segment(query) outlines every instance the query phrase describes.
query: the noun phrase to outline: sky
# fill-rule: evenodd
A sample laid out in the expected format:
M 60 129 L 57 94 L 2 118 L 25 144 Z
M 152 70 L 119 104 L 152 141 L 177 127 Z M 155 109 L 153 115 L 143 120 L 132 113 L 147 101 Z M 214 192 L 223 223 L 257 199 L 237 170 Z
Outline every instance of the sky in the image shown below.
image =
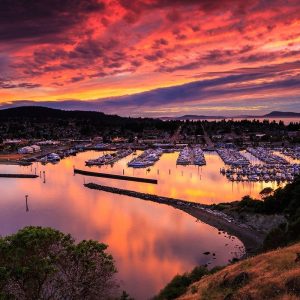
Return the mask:
M 127 116 L 176 116 L 189 114 L 230 116 L 247 114 L 260 115 L 275 110 L 300 112 L 300 0 L 63 0 L 0 0 L 0 108 L 24 105 L 42 105 L 55 108 L 70 109 L 94 110 Z

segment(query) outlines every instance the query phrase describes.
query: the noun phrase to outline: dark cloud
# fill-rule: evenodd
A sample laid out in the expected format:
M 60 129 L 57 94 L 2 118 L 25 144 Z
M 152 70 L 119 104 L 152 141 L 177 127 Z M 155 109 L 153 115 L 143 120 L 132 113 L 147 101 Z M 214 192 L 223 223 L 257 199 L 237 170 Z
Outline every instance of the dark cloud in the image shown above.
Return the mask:
M 81 75 L 77 76 L 75 76 L 70 79 L 71 84 L 72 83 L 75 83 L 81 81 L 85 79 L 85 76 Z
M 163 51 L 159 50 L 152 53 L 153 54 L 145 55 L 144 57 L 146 60 L 151 61 L 156 61 L 164 57 L 164 55 L 165 55 Z
M 83 21 L 89 13 L 103 11 L 105 7 L 103 2 L 95 0 L 63 0 L 45 0 L 41 1 L 31 0 L 0 0 L 0 41 L 7 41 L 30 38 L 42 38 L 47 37 L 48 42 L 51 40 L 49 35 L 53 35 L 55 39 L 67 29 Z
M 15 83 L 8 81 L 5 80 L 0 78 L 0 89 L 14 89 L 19 88 L 32 89 L 37 88 L 42 86 L 39 84 L 29 83 L 27 82 Z
M 166 39 L 162 38 L 155 40 L 153 44 L 152 48 L 157 49 L 161 47 L 162 46 L 167 46 L 169 43 Z

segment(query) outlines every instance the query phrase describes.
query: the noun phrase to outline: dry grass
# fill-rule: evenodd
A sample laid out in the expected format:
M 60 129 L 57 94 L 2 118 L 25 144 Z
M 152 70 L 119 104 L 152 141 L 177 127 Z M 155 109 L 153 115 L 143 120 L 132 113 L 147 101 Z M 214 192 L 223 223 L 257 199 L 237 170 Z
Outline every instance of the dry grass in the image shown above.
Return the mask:
M 300 242 L 298 244 L 256 256 L 229 266 L 214 274 L 203 277 L 200 281 L 192 285 L 187 293 L 179 299 L 190 300 L 198 299 L 205 300 L 254 300 L 258 299 L 293 300 L 300 299 L 300 262 L 295 262 L 298 253 L 300 253 Z

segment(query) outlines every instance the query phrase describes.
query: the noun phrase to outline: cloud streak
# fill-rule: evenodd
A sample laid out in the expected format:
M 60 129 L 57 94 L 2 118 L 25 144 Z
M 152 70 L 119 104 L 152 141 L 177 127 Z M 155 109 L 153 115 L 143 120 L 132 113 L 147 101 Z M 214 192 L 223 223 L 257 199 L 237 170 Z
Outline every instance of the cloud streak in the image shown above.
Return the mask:
M 11 103 L 20 104 L 22 99 L 54 105 L 64 105 L 69 108 L 73 105 L 88 109 L 98 109 L 99 105 L 108 112 L 118 109 L 123 114 L 130 114 L 135 107 L 142 114 L 147 114 L 151 111 L 163 111 L 167 108 L 177 111 L 181 109 L 193 111 L 198 106 L 214 107 L 217 100 L 223 108 L 225 100 L 228 107 L 241 105 L 241 112 L 244 107 L 243 98 L 255 103 L 257 98 L 270 108 L 270 98 L 286 103 L 298 96 L 300 48 L 300 3 L 296 0 L 232 0 L 228 1 L 194 0 L 115 0 L 48 0 L 42 1 L 0 0 L 0 103 Z M 63 101 L 58 99 L 77 99 L 73 102 Z

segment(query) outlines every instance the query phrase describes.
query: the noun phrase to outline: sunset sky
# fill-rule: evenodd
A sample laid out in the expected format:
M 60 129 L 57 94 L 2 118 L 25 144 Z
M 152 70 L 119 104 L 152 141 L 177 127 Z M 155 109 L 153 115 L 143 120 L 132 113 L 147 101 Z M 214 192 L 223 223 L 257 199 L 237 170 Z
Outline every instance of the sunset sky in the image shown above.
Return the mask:
M 244 114 L 259 115 L 275 110 L 300 112 L 300 0 L 97 0 L 0 0 L 0 104 L 2 108 L 20 105 L 44 105 L 55 108 L 93 110 L 132 116 L 171 116 L 187 114 L 210 115 L 239 115 Z

